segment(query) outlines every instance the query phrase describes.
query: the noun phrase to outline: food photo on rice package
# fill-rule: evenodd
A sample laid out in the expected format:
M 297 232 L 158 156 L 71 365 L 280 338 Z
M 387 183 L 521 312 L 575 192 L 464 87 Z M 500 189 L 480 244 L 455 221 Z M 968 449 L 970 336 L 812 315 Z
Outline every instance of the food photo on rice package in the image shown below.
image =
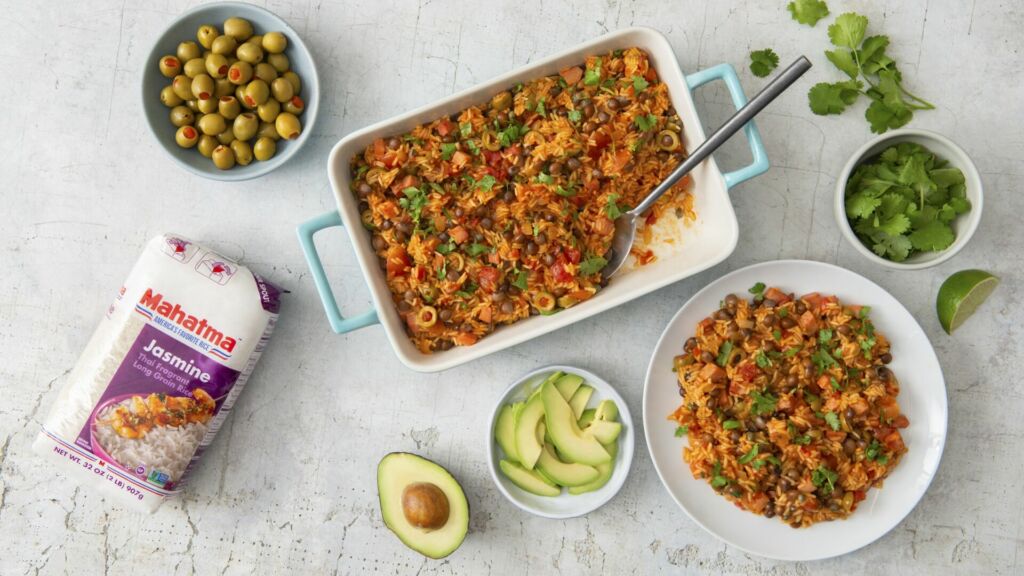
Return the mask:
M 105 314 L 52 407 L 32 448 L 55 463 L 71 478 L 97 487 L 113 501 L 150 513 L 181 490 L 187 476 L 228 415 L 269 340 L 276 323 L 282 291 L 245 267 L 182 236 L 165 234 L 150 241 Z

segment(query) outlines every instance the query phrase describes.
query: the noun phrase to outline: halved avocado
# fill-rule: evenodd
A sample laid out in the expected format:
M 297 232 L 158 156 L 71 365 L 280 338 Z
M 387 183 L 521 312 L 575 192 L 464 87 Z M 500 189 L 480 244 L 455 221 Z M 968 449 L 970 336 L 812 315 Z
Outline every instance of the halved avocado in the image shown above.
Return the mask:
M 570 400 L 579 387 L 583 384 L 584 380 L 582 377 L 575 374 L 563 374 L 555 382 L 555 386 L 566 400 Z
M 622 428 L 622 424 L 617 422 L 611 422 L 604 420 L 593 420 L 583 431 L 584 436 L 591 435 L 601 443 L 606 444 L 611 443 L 617 440 Z
M 611 457 L 596 439 L 591 436 L 584 436 L 577 424 L 577 419 L 569 405 L 553 385 L 546 383 L 542 387 L 540 396 L 543 402 L 543 408 L 548 434 L 559 453 L 567 459 L 581 464 L 594 465 L 611 461 Z
M 595 467 L 583 464 L 561 462 L 556 456 L 553 447 L 549 444 L 545 444 L 537 463 L 537 470 L 542 472 L 549 478 L 553 480 L 559 485 L 568 487 L 586 484 L 593 481 L 599 477 L 599 472 Z
M 581 417 L 594 391 L 592 387 L 585 385 L 581 385 L 569 400 L 569 404 L 573 412 L 575 420 L 579 420 Z
M 533 470 L 527 470 L 520 465 L 506 460 L 499 461 L 499 466 L 504 475 L 518 487 L 528 492 L 542 496 L 557 496 L 561 494 L 561 489 L 548 483 L 546 479 Z
M 386 455 L 379 463 L 377 473 L 378 492 L 382 518 L 389 529 L 408 547 L 430 558 L 438 559 L 448 556 L 460 546 L 467 534 L 469 522 L 469 505 L 461 486 L 455 478 L 443 467 L 429 460 L 414 454 L 397 452 Z
M 505 454 L 506 458 L 517 463 L 519 459 L 515 444 L 513 406 L 509 405 L 504 405 L 500 411 L 496 422 L 494 431 L 495 439 Z
M 608 421 L 617 421 L 619 412 L 615 403 L 612 400 L 606 399 L 600 402 L 595 413 L 595 418 Z
M 591 482 L 584 485 L 569 487 L 568 492 L 574 495 L 595 491 L 603 487 L 610 479 L 614 470 L 614 465 L 618 450 L 616 441 L 603 446 L 607 452 L 611 455 L 612 460 L 595 466 L 599 474 L 597 478 Z
M 541 445 L 537 438 L 538 423 L 544 418 L 544 405 L 539 394 L 532 396 L 516 418 L 515 429 L 516 452 L 520 463 L 528 470 L 532 470 L 541 451 Z M 549 381 L 545 386 L 553 386 Z

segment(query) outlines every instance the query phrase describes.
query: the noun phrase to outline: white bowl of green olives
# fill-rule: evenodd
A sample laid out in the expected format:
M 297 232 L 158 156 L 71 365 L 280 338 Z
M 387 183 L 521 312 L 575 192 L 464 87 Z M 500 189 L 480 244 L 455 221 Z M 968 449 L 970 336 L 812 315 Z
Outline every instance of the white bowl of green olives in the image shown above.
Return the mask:
M 147 58 L 142 81 L 142 102 L 148 125 L 159 143 L 177 163 L 192 173 L 216 180 L 237 181 L 259 177 L 282 165 L 302 147 L 314 127 L 319 101 L 318 73 L 309 51 L 294 30 L 280 18 L 261 7 L 235 2 L 220 2 L 197 6 L 178 17 L 160 36 Z

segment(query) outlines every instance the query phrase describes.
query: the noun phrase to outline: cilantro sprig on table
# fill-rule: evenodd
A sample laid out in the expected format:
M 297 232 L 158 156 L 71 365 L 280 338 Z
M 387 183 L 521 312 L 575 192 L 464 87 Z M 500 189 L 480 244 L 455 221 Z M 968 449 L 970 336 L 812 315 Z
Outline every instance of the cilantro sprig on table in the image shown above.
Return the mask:
M 877 35 L 865 37 L 869 20 L 864 16 L 851 12 L 839 16 L 828 28 L 828 37 L 836 48 L 825 52 L 826 57 L 850 79 L 833 83 L 819 83 L 812 87 L 808 93 L 809 105 L 814 113 L 820 115 L 840 114 L 863 95 L 872 100 L 865 113 L 873 133 L 880 133 L 905 125 L 912 119 L 914 111 L 934 109 L 934 105 L 911 93 L 902 84 L 902 75 L 893 59 L 884 52 L 890 41 L 887 36 Z
M 802 24 L 805 24 L 813 27 L 819 20 L 829 15 L 829 10 L 825 2 L 820 0 L 795 0 L 786 5 L 793 19 Z
M 751 61 L 749 66 L 752 73 L 758 77 L 767 77 L 778 65 L 779 57 L 770 47 L 762 50 L 758 50 L 750 52 L 750 57 Z
M 956 236 L 950 225 L 956 217 L 969 211 L 972 207 L 966 196 L 965 176 L 959 169 L 952 167 L 922 146 L 907 141 L 887 148 L 875 159 L 859 166 L 851 176 L 846 186 L 845 197 L 846 214 L 851 226 L 862 242 L 880 256 L 898 262 L 906 259 L 915 252 L 944 250 L 954 242 Z

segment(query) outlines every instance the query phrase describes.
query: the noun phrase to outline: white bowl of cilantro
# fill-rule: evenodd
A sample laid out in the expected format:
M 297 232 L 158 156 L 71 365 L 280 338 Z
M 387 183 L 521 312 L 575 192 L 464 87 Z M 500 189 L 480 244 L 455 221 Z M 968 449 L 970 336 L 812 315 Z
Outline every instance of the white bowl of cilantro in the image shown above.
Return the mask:
M 981 180 L 974 163 L 962 149 L 944 136 L 927 130 L 901 129 L 888 132 L 864 144 L 847 162 L 837 180 L 834 207 L 835 216 L 845 238 L 868 259 L 891 268 L 913 270 L 935 266 L 951 258 L 965 246 L 975 231 L 981 218 L 983 202 Z

